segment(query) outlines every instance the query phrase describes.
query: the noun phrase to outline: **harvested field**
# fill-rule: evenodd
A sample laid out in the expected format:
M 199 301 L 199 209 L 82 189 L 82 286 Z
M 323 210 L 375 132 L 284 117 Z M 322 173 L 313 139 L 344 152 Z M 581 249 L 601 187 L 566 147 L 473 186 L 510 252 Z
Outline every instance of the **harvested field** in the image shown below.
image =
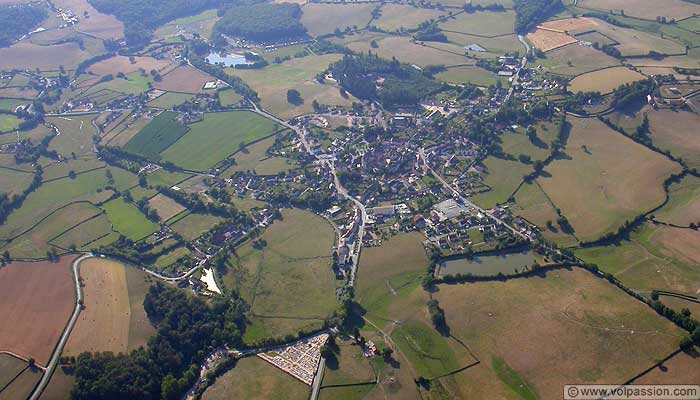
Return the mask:
M 582 74 L 604 68 L 620 65 L 620 61 L 592 47 L 572 44 L 548 52 L 545 59 L 537 60 L 536 63 L 541 65 L 546 68 L 548 72 L 564 75 L 573 76 Z
M 700 168 L 700 116 L 692 112 L 686 111 L 665 110 L 654 110 L 647 113 L 649 120 L 652 140 L 656 146 L 664 150 L 667 150 L 676 156 L 685 160 L 691 168 Z
M 327 34 L 331 34 L 337 28 L 343 31 L 348 27 L 352 29 L 356 27 L 360 29 L 366 27 L 371 18 L 371 12 L 377 5 L 369 3 L 359 4 L 333 4 L 307 3 L 302 8 L 303 13 L 301 19 L 302 24 L 306 27 L 309 34 L 314 37 Z
M 0 353 L 0 393 L 2 388 L 6 387 L 13 379 L 23 372 L 26 367 L 27 369 L 28 363 L 26 361 L 22 360 L 10 355 Z
M 55 6 L 71 10 L 76 15 L 80 16 L 80 21 L 76 28 L 77 30 L 91 34 L 103 39 L 113 39 L 122 38 L 124 34 L 124 30 L 123 23 L 114 16 L 100 13 L 86 0 L 55 0 Z M 88 17 L 83 16 L 86 12 Z
M 28 358 L 34 358 L 38 364 L 45 366 L 70 316 L 75 304 L 75 290 L 71 267 L 74 257 L 62 257 L 58 263 L 45 262 L 31 263 L 13 262 L 0 270 L 0 314 L 4 322 L 0 326 L 0 349 L 14 352 Z
M 168 60 L 160 60 L 150 57 L 143 57 L 137 56 L 133 57 L 133 62 L 131 62 L 130 57 L 118 55 L 92 65 L 88 69 L 89 73 L 101 76 L 109 74 L 115 75 L 119 73 L 128 74 L 137 72 L 141 69 L 149 73 L 152 69 L 161 72 L 169 68 L 173 63 Z
M 0 392 L 0 400 L 18 400 L 27 399 L 38 382 L 42 375 L 42 371 L 37 368 L 32 369 L 27 368 L 7 387 Z
M 185 210 L 185 207 L 184 207 L 170 198 L 162 194 L 159 194 L 149 199 L 148 203 L 150 207 L 155 209 L 162 220 L 165 221 Z
M 130 340 L 132 336 L 132 330 L 147 331 L 154 333 L 154 329 L 145 315 L 142 305 L 146 290 L 139 288 L 138 293 L 131 293 L 132 284 L 140 285 L 139 279 L 132 279 L 133 283 L 129 285 L 128 272 L 132 272 L 144 282 L 146 274 L 138 270 L 128 271 L 128 267 L 116 261 L 99 258 L 90 258 L 81 262 L 80 273 L 84 287 L 84 306 L 77 323 L 64 350 L 64 355 L 77 355 L 85 351 L 95 352 L 104 351 L 110 351 L 116 353 L 125 353 L 143 344 L 148 336 L 137 338 L 136 343 Z
M 594 240 L 605 234 L 616 230 L 626 221 L 662 203 L 664 199 L 663 182 L 671 174 L 680 172 L 680 167 L 663 156 L 651 151 L 628 138 L 612 130 L 596 119 L 583 119 L 571 118 L 571 130 L 565 150 L 570 159 L 553 161 L 545 170 L 552 176 L 539 178 L 538 181 L 546 193 L 568 219 L 576 231 L 576 235 L 581 241 Z
M 70 392 L 73 386 L 74 381 L 73 377 L 63 372 L 62 368 L 57 368 L 49 381 L 48 385 L 39 398 L 39 400 L 65 400 L 70 398 Z
M 622 66 L 618 66 L 599 70 L 580 75 L 571 80 L 569 84 L 569 89 L 572 93 L 581 92 L 599 92 L 603 94 L 611 93 L 616 88 L 624 84 L 646 79 L 644 75 Z
M 24 41 L 11 46 L 0 49 L 0 70 L 25 69 L 58 70 L 61 65 L 66 69 L 74 69 L 82 60 L 92 57 L 87 51 L 82 51 L 76 43 L 70 43 L 47 46 L 43 46 L 35 45 Z
M 440 30 L 449 31 L 467 34 L 475 34 L 485 36 L 496 36 L 508 34 L 512 34 L 514 29 L 515 17 L 514 11 L 508 11 L 500 12 L 484 12 L 462 13 L 446 19 L 439 24 Z
M 527 34 L 526 39 L 535 47 L 545 52 L 577 42 L 576 39 L 564 33 L 547 30 L 538 28 L 533 32 Z
M 681 19 L 691 16 L 696 13 L 700 13 L 700 5 L 694 4 L 690 2 L 679 0 L 657 0 L 650 2 L 643 0 L 582 0 L 577 4 L 582 7 L 590 8 L 608 12 L 612 10 L 619 14 L 620 10 L 624 10 L 624 15 L 650 20 L 655 20 L 659 16 L 664 16 L 668 18 Z
M 381 11 L 381 16 L 372 21 L 372 24 L 386 31 L 396 31 L 402 28 L 411 29 L 418 27 L 420 23 L 448 15 L 446 11 L 440 11 L 436 9 L 428 9 L 406 5 L 387 3 L 382 6 Z
M 454 377 L 440 380 L 441 385 L 452 393 L 450 397 L 469 398 L 511 397 L 513 391 L 521 393 L 521 398 L 556 398 L 561 395 L 561 385 L 573 381 L 584 383 L 622 382 L 673 351 L 684 332 L 642 303 L 632 299 L 621 290 L 588 272 L 577 269 L 572 271 L 561 270 L 548 273 L 546 277 L 456 285 L 441 285 L 434 295 L 444 310 L 452 334 L 470 347 L 481 363 Z M 527 329 L 512 329 L 518 326 L 527 326 Z
M 540 27 L 550 30 L 573 34 L 577 32 L 581 32 L 595 29 L 598 24 L 594 20 L 584 17 L 579 17 L 577 18 L 567 18 L 549 21 L 540 24 Z
M 195 94 L 204 93 L 213 93 L 213 90 L 204 90 L 203 88 L 205 83 L 216 80 L 216 79 L 189 66 L 180 66 L 163 76 L 161 82 L 154 82 L 153 87 L 160 90 L 174 92 Z
M 689 226 L 690 223 L 696 223 L 700 222 L 700 178 L 688 174 L 681 182 L 672 184 L 669 189 L 669 201 L 664 207 L 654 213 L 655 220 L 679 226 Z

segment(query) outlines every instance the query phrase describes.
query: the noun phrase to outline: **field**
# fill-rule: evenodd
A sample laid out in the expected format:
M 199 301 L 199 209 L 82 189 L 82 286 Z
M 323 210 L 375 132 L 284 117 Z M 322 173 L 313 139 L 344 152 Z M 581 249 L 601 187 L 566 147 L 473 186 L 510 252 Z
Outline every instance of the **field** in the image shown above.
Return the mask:
M 283 219 L 272 224 L 261 237 L 268 243 L 262 250 L 255 249 L 250 241 L 237 250 L 238 258 L 230 261 L 229 271 L 223 279 L 227 287 L 236 288 L 240 294 L 251 306 L 252 324 L 248 329 L 244 338 L 248 343 L 264 337 L 282 337 L 288 334 L 295 334 L 302 328 L 320 325 L 321 320 L 329 316 L 336 307 L 335 294 L 335 278 L 331 268 L 331 253 L 335 236 L 331 226 L 322 218 L 308 212 L 296 209 L 282 210 Z
M 6 386 L 17 376 L 21 373 L 27 368 L 28 364 L 26 361 L 17 358 L 10 355 L 4 354 L 0 354 L 0 393 L 5 386 Z
M 225 400 L 234 398 L 239 399 L 261 400 L 268 399 L 293 400 L 308 400 L 310 390 L 308 386 L 259 358 L 252 356 L 240 360 L 235 367 L 217 379 L 215 384 L 206 390 L 201 399 L 206 400 Z
M 10 132 L 15 130 L 18 128 L 21 121 L 20 119 L 13 115 L 4 114 L 0 114 L 0 132 Z
M 170 187 L 178 183 L 191 177 L 192 175 L 187 174 L 178 172 L 170 172 L 164 169 L 159 169 L 153 172 L 152 172 L 147 175 L 147 181 L 150 186 L 155 187 L 162 186 L 166 187 Z
M 647 113 L 649 120 L 652 133 L 651 137 L 655 145 L 664 150 L 667 150 L 676 156 L 685 160 L 688 164 L 690 168 L 700 168 L 700 130 L 698 130 L 698 123 L 700 123 L 700 118 L 697 114 L 686 111 L 662 110 L 656 110 Z
M 447 12 L 436 10 L 438 9 L 427 9 L 419 7 L 389 3 L 381 7 L 381 16 L 373 21 L 372 24 L 385 31 L 400 31 L 402 28 L 409 29 L 417 28 L 420 23 L 441 17 L 447 15 Z
M 126 202 L 121 199 L 112 200 L 104 204 L 102 207 L 105 211 L 115 230 L 132 240 L 139 240 L 144 238 L 154 232 L 159 231 L 159 225 L 147 219 L 139 209 L 135 206 Z
M 87 0 L 56 0 L 55 6 L 73 11 L 76 15 L 81 16 L 77 29 L 84 32 L 94 35 L 102 39 L 114 39 L 123 37 L 123 24 L 113 16 L 99 13 L 95 8 L 91 6 Z M 89 18 L 83 17 L 86 12 Z
M 27 368 L 7 387 L 0 392 L 0 400 L 19 400 L 28 398 L 34 388 L 38 382 L 42 375 L 42 371 L 36 368 L 33 369 Z
M 275 122 L 252 112 L 242 111 L 237 112 L 212 113 L 203 114 L 205 120 L 189 125 L 190 131 L 171 146 L 161 153 L 163 159 L 189 170 L 204 171 L 214 166 L 237 151 L 243 146 L 273 134 L 279 127 Z
M 0 191 L 9 194 L 7 195 L 19 194 L 31 184 L 34 174 L 6 168 L 0 168 Z
M 578 18 L 568 18 L 544 22 L 539 26 L 547 29 L 567 33 L 572 33 L 593 30 L 598 24 L 594 20 L 584 17 Z
M 654 213 L 654 220 L 679 226 L 687 226 L 691 223 L 696 223 L 700 222 L 700 178 L 688 174 L 681 182 L 672 184 L 669 188 L 669 201 L 664 207 Z
M 48 385 L 39 398 L 39 400 L 65 400 L 69 398 L 73 383 L 73 377 L 64 373 L 61 368 L 57 368 L 49 381 Z
M 348 27 L 352 29 L 356 28 L 364 28 L 371 19 L 371 12 L 376 6 L 370 3 L 360 4 L 331 4 L 309 3 L 302 7 L 303 13 L 301 19 L 302 24 L 306 27 L 309 34 L 315 37 L 333 33 L 336 28 L 343 31 Z
M 54 246 L 65 249 L 69 249 L 74 244 L 77 249 L 82 251 L 89 250 L 92 243 L 101 238 L 105 238 L 109 235 L 116 235 L 109 220 L 105 214 L 100 215 L 84 221 L 54 238 L 49 243 Z
M 91 258 L 81 262 L 80 269 L 84 294 L 84 307 L 64 351 L 64 355 L 77 355 L 82 352 L 111 351 L 115 353 L 124 353 L 143 345 L 148 337 L 156 331 L 147 319 L 143 306 L 143 301 L 148 285 L 144 285 L 146 274 L 124 265 L 115 261 L 98 258 Z M 127 278 L 129 274 L 135 275 L 131 280 Z
M 618 15 L 620 10 L 624 10 L 624 14 L 630 16 L 650 20 L 654 20 L 659 16 L 664 16 L 668 18 L 681 19 L 692 16 L 695 13 L 700 13 L 700 5 L 680 0 L 660 0 L 652 2 L 648 2 L 643 0 L 582 0 L 577 4 L 582 7 L 591 8 L 607 12 L 613 9 Z
M 698 367 L 698 348 L 696 347 L 690 352 L 682 352 L 676 355 L 668 361 L 664 362 L 662 367 L 656 368 L 632 383 L 636 384 L 684 384 L 684 382 L 696 382 L 700 381 L 700 375 Z
M 561 395 L 562 384 L 573 381 L 582 383 L 611 382 L 623 382 L 676 349 L 683 332 L 642 303 L 628 297 L 624 292 L 586 271 L 578 270 L 570 271 L 562 270 L 548 273 L 546 278 L 517 279 L 508 281 L 457 285 L 441 285 L 435 295 L 444 311 L 452 334 L 469 346 L 481 363 L 453 377 L 440 379 L 441 385 L 455 397 L 470 398 L 555 398 Z M 520 325 L 528 329 L 512 329 Z M 556 372 L 551 369 L 551 365 L 557 365 Z
M 185 210 L 183 206 L 163 194 L 159 194 L 152 198 L 148 202 L 150 207 L 154 208 L 158 213 L 158 214 L 163 221 L 166 221 L 176 215 Z
M 76 43 L 70 43 L 48 46 L 42 46 L 36 45 L 26 42 L 21 42 L 11 46 L 0 49 L 0 69 L 4 70 L 21 69 L 59 70 L 60 65 L 67 69 L 74 69 L 80 61 L 92 57 L 87 51 L 82 51 Z
M 696 296 L 700 293 L 700 271 L 696 268 L 700 261 L 700 256 L 697 251 L 697 247 L 690 244 L 700 238 L 699 234 L 695 231 L 684 229 L 645 224 L 633 232 L 628 240 L 624 240 L 618 245 L 582 249 L 575 252 L 577 256 L 587 262 L 595 263 L 604 271 L 612 274 L 623 282 L 627 287 L 647 293 L 653 290 L 663 290 Z
M 436 78 L 445 82 L 462 84 L 464 83 L 468 83 L 479 86 L 489 86 L 494 85 L 499 81 L 499 77 L 495 74 L 485 69 L 475 66 L 453 66 L 455 67 L 450 67 L 445 71 L 435 75 Z
M 526 39 L 535 47 L 545 52 L 559 48 L 577 42 L 576 39 L 564 33 L 542 29 L 538 28 L 533 32 L 527 34 Z
M 88 72 L 100 76 L 110 74 L 115 75 L 119 73 L 128 74 L 145 70 L 148 74 L 152 69 L 162 73 L 162 72 L 172 66 L 172 62 L 167 60 L 160 60 L 150 57 L 133 57 L 133 63 L 128 56 L 117 55 L 94 64 L 88 68 Z
M 205 83 L 216 80 L 214 78 L 195 69 L 189 66 L 181 66 L 164 75 L 161 82 L 155 82 L 153 85 L 154 88 L 166 91 L 184 93 L 195 94 L 211 92 L 203 89 Z
M 446 19 L 438 25 L 442 30 L 462 33 L 467 34 L 475 34 L 485 36 L 498 36 L 513 33 L 515 19 L 514 12 L 510 11 L 502 12 L 486 12 L 462 13 Z
M 484 183 L 492 189 L 488 192 L 476 194 L 472 198 L 473 202 L 485 208 L 490 208 L 498 204 L 506 202 L 522 181 L 524 176 L 532 171 L 532 167 L 517 161 L 508 160 L 494 157 L 490 157 L 483 161 L 483 164 L 486 169 Z
M 464 49 L 460 46 L 449 43 L 445 43 L 429 42 L 423 45 L 412 42 L 410 38 L 399 36 L 388 36 L 376 40 L 377 48 L 371 47 L 370 41 L 358 41 L 349 43 L 348 46 L 351 50 L 359 52 L 366 52 L 370 51 L 374 54 L 378 54 L 381 57 L 389 59 L 395 57 L 402 62 L 415 64 L 421 67 L 428 65 L 434 65 L 439 59 L 439 63 L 448 66 L 475 64 L 464 56 Z
M 467 46 L 473 44 L 477 44 L 487 50 L 487 52 L 478 52 L 468 51 L 469 56 L 480 58 L 497 58 L 507 52 L 511 53 L 515 51 L 522 52 L 524 49 L 523 45 L 519 43 L 516 34 L 500 36 L 492 38 L 484 38 L 486 37 L 451 32 L 444 32 L 450 42 L 462 46 Z
M 150 107 L 166 109 L 171 109 L 174 107 L 189 101 L 193 100 L 193 96 L 189 94 L 169 92 L 167 92 L 153 100 L 147 103 Z
M 355 384 L 360 383 L 373 382 L 376 378 L 374 373 L 367 359 L 363 356 L 361 347 L 355 342 L 348 338 L 337 337 L 336 340 L 339 350 L 336 359 L 327 359 L 326 368 L 323 377 L 322 386 Z
M 200 236 L 222 220 L 222 218 L 206 214 L 199 214 L 191 213 L 171 225 L 171 228 L 176 232 L 183 236 L 187 240 L 193 240 Z
M 539 178 L 538 182 L 553 202 L 569 220 L 576 232 L 577 238 L 584 241 L 592 240 L 617 229 L 626 221 L 662 203 L 665 198 L 662 183 L 667 177 L 680 171 L 680 167 L 659 154 L 653 152 L 612 130 L 598 120 L 570 118 L 572 129 L 565 149 L 568 159 L 554 161 L 545 169 L 552 176 Z
M 313 109 L 312 104 L 314 100 L 321 104 L 350 106 L 354 98 L 350 96 L 346 98 L 342 97 L 337 86 L 330 83 L 320 84 L 315 78 L 318 73 L 325 70 L 332 63 L 342 58 L 337 54 L 326 54 L 328 55 L 308 56 L 276 64 L 270 65 L 260 70 L 240 70 L 226 69 L 229 73 L 239 76 L 258 93 L 261 99 L 261 104 L 265 110 L 283 119 L 287 119 L 298 115 L 310 113 Z M 288 103 L 286 96 L 288 89 L 295 89 L 299 91 L 303 100 L 303 104 L 295 105 Z
M 77 155 L 92 154 L 92 141 L 93 135 L 97 133 L 91 122 L 99 114 L 90 114 L 82 116 L 61 117 L 47 118 L 46 122 L 55 126 L 59 130 L 60 134 L 50 141 L 49 150 L 55 150 L 66 158 L 71 157 L 73 152 Z
M 541 231 L 545 238 L 563 246 L 571 246 L 577 243 L 576 238 L 564 232 L 557 226 L 556 221 L 558 217 L 555 207 L 549 200 L 537 182 L 529 184 L 523 184 L 516 193 L 514 197 L 517 205 L 512 209 L 515 214 L 524 218 L 529 222 L 535 224 Z M 547 222 L 552 221 L 554 229 L 547 228 Z
M 618 43 L 615 47 L 620 51 L 623 56 L 646 56 L 650 51 L 654 51 L 664 54 L 677 54 L 685 52 L 684 46 L 667 38 L 665 38 L 649 33 L 634 29 L 615 26 L 601 20 L 593 18 L 592 20 L 597 23 L 596 31 L 604 35 Z
M 266 155 L 266 150 L 274 144 L 275 138 L 271 137 L 247 146 L 245 151 L 238 151 L 234 157 L 236 164 L 232 166 L 223 172 L 221 175 L 227 177 L 238 171 L 253 171 L 259 175 L 275 175 L 284 171 L 288 171 L 296 166 L 293 160 L 276 156 L 271 157 Z
M 603 94 L 611 93 L 616 88 L 624 84 L 646 79 L 646 77 L 637 72 L 622 66 L 618 66 L 599 70 L 580 75 L 571 80 L 569 84 L 569 90 L 574 93 L 579 92 L 599 92 Z
M 216 10 L 212 10 L 210 9 L 196 15 L 176 19 L 158 28 L 155 32 L 155 37 L 166 38 L 171 38 L 186 33 L 196 33 L 203 37 L 210 38 L 214 24 L 218 21 Z
M 0 326 L 0 349 L 14 352 L 28 358 L 34 358 L 38 364 L 45 366 L 70 316 L 75 304 L 75 288 L 70 267 L 74 257 L 62 257 L 58 263 L 43 262 L 37 263 L 28 263 L 16 262 L 0 269 L 0 314 L 4 322 Z
M 589 46 L 575 45 L 568 45 L 548 52 L 545 59 L 539 59 L 535 62 L 546 68 L 548 72 L 564 75 L 573 76 L 582 74 L 599 69 L 619 65 L 620 61 L 604 53 Z
M 243 97 L 231 89 L 225 89 L 217 92 L 219 99 L 219 101 L 222 107 L 233 107 L 239 104 L 242 101 Z
M 130 139 L 124 147 L 127 150 L 148 157 L 158 157 L 159 154 L 172 145 L 188 132 L 188 127 L 182 124 L 177 118 L 179 114 L 170 111 L 166 111 L 161 113 L 156 117 L 138 133 Z

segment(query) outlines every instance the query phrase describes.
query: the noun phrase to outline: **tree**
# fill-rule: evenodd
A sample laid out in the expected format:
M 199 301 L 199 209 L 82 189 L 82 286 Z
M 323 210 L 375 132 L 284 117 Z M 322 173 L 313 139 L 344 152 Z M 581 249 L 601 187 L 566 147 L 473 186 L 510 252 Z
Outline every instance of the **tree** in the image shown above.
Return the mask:
M 290 104 L 297 105 L 297 106 L 303 104 L 304 101 L 299 91 L 295 89 L 289 89 L 287 92 L 287 100 Z
M 329 344 L 325 344 L 321 347 L 320 352 L 321 356 L 324 358 L 328 359 L 332 357 L 333 356 L 333 352 L 329 346 L 327 345 Z
M 383 360 L 388 363 L 392 360 L 393 353 L 393 349 L 387 347 L 382 350 L 381 353 Z

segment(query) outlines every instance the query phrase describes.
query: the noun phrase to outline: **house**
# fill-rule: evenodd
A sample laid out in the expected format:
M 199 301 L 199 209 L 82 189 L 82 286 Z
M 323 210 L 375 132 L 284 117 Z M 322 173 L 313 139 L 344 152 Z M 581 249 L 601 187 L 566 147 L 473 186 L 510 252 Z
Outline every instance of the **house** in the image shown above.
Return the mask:
M 500 70 L 502 71 L 498 71 L 497 75 L 501 77 L 509 77 L 513 76 L 513 71 L 509 70 Z
M 464 48 L 465 52 L 469 51 L 480 52 L 486 52 L 487 50 L 479 45 L 477 44 L 469 44 L 471 45 L 464 46 Z

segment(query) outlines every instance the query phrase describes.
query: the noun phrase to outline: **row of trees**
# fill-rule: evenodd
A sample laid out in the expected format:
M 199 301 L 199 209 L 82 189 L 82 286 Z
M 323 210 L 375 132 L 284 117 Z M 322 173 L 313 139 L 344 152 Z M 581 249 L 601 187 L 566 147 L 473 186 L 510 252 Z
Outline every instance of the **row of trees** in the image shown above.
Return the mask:
M 526 33 L 534 28 L 548 16 L 555 13 L 564 7 L 561 0 L 516 0 L 514 3 L 514 10 L 516 14 L 515 29 L 516 33 L 521 34 Z

